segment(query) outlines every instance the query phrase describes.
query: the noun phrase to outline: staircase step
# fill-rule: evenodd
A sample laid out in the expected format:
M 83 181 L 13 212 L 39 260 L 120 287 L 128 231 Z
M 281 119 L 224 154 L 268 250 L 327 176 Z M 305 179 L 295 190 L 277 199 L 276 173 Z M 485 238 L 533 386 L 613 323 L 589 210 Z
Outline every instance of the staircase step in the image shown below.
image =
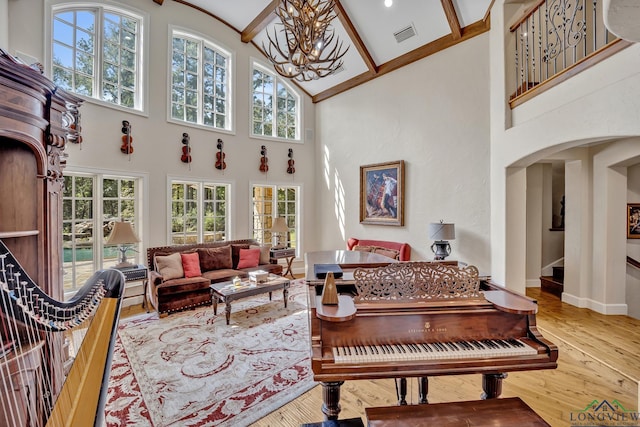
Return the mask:
M 558 282 L 563 283 L 564 279 L 564 266 L 554 266 L 556 267 L 552 267 L 553 273 L 553 279 Z
M 563 290 L 563 283 L 558 281 L 554 280 L 553 276 L 540 276 L 541 286 L 541 290 L 550 293 L 559 297 L 561 297 Z

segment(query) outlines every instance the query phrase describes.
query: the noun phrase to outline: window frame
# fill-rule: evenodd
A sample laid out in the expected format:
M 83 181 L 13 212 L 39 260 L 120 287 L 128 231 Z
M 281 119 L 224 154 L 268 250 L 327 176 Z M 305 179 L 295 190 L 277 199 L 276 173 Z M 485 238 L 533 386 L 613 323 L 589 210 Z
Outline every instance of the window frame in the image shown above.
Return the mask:
M 278 204 L 277 193 L 278 189 L 283 189 L 292 188 L 296 189 L 296 207 L 295 220 L 296 224 L 294 240 L 288 240 L 291 247 L 295 248 L 297 257 L 301 256 L 302 252 L 303 238 L 303 226 L 302 219 L 304 218 L 303 211 L 303 184 L 294 184 L 282 182 L 275 183 L 257 182 L 250 182 L 249 189 L 249 236 L 256 239 L 254 225 L 254 204 L 253 195 L 255 187 L 270 187 L 274 190 L 271 204 L 274 208 L 276 212 L 271 214 L 272 220 L 276 217 L 281 215 L 278 211 Z M 273 244 L 273 235 L 272 240 L 260 243 L 265 244 Z M 291 245 L 291 241 L 295 241 L 295 246 Z
M 167 203 L 166 234 L 166 241 L 168 245 L 178 244 L 173 242 L 173 226 L 172 228 L 173 212 L 172 207 L 173 203 L 172 192 L 173 184 L 198 184 L 197 209 L 198 209 L 197 238 L 197 243 L 203 243 L 205 233 L 203 225 L 205 219 L 203 210 L 204 196 L 204 186 L 225 186 L 227 195 L 226 200 L 225 237 L 222 241 L 233 240 L 232 223 L 233 215 L 232 211 L 233 207 L 233 192 L 232 183 L 227 181 L 219 181 L 189 177 L 167 176 Z
M 134 96 L 134 107 L 129 107 L 104 100 L 95 96 L 89 96 L 71 91 L 70 92 L 80 97 L 88 102 L 109 108 L 143 116 L 148 116 L 149 100 L 148 79 L 149 50 L 147 44 L 149 37 L 149 13 L 127 5 L 97 2 L 76 2 L 68 1 L 55 1 L 47 2 L 45 22 L 45 73 L 49 78 L 53 79 L 53 20 L 56 13 L 67 11 L 90 10 L 99 11 L 96 34 L 96 39 L 100 44 L 95 48 L 96 56 L 94 63 L 94 90 L 94 95 L 101 92 L 102 75 L 103 21 L 104 11 L 125 15 L 138 21 L 139 27 L 138 38 L 136 48 L 138 52 L 136 56 L 136 79 L 138 88 Z
M 167 122 L 178 124 L 178 125 L 191 127 L 233 135 L 236 135 L 236 119 L 235 84 L 236 80 L 235 71 L 236 52 L 226 45 L 211 37 L 184 27 L 169 25 L 167 49 L 167 102 L 166 106 Z M 202 90 L 198 90 L 198 97 L 199 103 L 198 108 L 199 112 L 198 123 L 189 122 L 178 119 L 172 117 L 172 89 L 173 39 L 176 34 L 182 37 L 192 39 L 204 45 L 209 47 L 227 58 L 227 65 L 226 72 L 227 80 L 226 107 L 228 122 L 228 127 L 223 129 L 201 123 L 200 111 L 203 107 L 203 94 Z M 202 82 L 202 60 L 200 60 L 198 66 L 199 86 Z
M 251 57 L 249 63 L 249 112 L 248 116 L 249 124 L 249 134 L 250 138 L 280 142 L 303 144 L 304 142 L 303 134 L 304 100 L 300 90 L 296 89 L 289 81 L 279 75 L 263 62 L 255 58 Z M 297 122 L 296 129 L 296 138 L 292 139 L 269 135 L 256 134 L 253 130 L 253 110 L 254 106 L 253 101 L 254 92 L 253 87 L 253 73 L 255 69 L 271 76 L 274 82 L 274 91 L 272 95 L 275 101 L 274 103 L 272 129 L 277 132 L 277 85 L 280 84 L 284 85 L 288 92 L 292 94 L 296 97 L 297 106 L 296 117 Z
M 104 179 L 129 180 L 134 181 L 135 189 L 135 195 L 133 199 L 123 199 L 133 200 L 135 211 L 133 221 L 134 228 L 141 241 L 133 246 L 133 250 L 127 253 L 130 262 L 137 264 L 145 264 L 145 258 L 143 254 L 144 242 L 148 225 L 143 214 L 148 203 L 146 198 L 147 190 L 148 175 L 144 174 L 130 173 L 123 174 L 122 171 L 100 170 L 85 168 L 67 168 L 64 177 L 84 177 L 93 179 L 91 205 L 93 215 L 91 220 L 93 230 L 101 230 L 104 223 L 104 201 L 115 199 L 111 197 L 104 199 Z M 106 237 L 103 232 L 98 234 L 94 232 L 92 245 L 93 257 L 87 264 L 91 264 L 91 272 L 115 266 L 119 261 L 119 253 L 114 259 L 104 260 L 105 246 L 113 246 L 106 243 Z M 65 274 L 72 274 L 71 284 L 76 286 L 71 290 L 65 291 L 65 296 L 72 296 L 85 282 L 78 279 L 76 260 L 72 260 L 69 268 L 63 268 Z M 67 221 L 62 212 L 62 219 L 64 225 Z M 67 199 L 62 192 L 63 202 Z M 72 248 L 76 248 L 76 243 L 72 243 Z M 120 193 L 116 199 L 121 200 Z M 62 246 L 65 243 L 63 238 Z

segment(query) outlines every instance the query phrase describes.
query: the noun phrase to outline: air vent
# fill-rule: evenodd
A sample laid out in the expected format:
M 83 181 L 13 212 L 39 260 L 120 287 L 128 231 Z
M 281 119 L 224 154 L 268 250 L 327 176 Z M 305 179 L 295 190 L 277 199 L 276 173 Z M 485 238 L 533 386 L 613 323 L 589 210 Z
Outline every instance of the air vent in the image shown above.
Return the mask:
M 399 43 L 408 39 L 416 35 L 417 34 L 414 26 L 413 23 L 408 26 L 396 32 L 394 32 L 394 36 L 396 39 L 397 43 Z

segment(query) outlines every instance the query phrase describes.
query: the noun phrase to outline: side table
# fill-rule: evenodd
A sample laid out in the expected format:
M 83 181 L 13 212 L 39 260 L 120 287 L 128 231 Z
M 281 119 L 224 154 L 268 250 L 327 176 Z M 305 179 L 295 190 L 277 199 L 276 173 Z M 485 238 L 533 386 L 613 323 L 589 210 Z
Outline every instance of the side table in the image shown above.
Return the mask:
M 273 255 L 273 253 L 270 257 L 270 263 L 273 264 L 277 264 L 279 259 L 285 259 L 286 263 L 286 267 L 282 275 L 284 277 L 288 276 L 292 278 L 292 279 L 296 279 L 292 271 L 292 263 L 295 258 L 295 255 Z
M 143 283 L 143 297 L 142 308 L 149 312 L 147 297 L 148 279 L 148 268 L 141 264 L 139 265 L 135 265 L 131 267 L 120 268 L 119 270 L 122 272 L 125 278 L 125 284 L 133 282 L 142 281 Z M 138 296 L 139 294 L 127 296 L 128 297 Z M 126 284 L 125 289 L 126 291 Z

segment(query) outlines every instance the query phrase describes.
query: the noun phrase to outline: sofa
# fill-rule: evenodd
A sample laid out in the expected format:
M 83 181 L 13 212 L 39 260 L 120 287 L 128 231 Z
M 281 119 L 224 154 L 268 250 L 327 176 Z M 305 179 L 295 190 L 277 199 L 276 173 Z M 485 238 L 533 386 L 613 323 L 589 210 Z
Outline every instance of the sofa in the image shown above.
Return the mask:
M 377 253 L 378 254 L 402 261 L 409 261 L 411 257 L 411 249 L 410 244 L 406 243 L 378 240 L 352 238 L 347 239 L 347 249 Z
M 211 283 L 230 281 L 235 277 L 246 278 L 251 271 L 261 270 L 280 275 L 283 269 L 281 265 L 270 263 L 269 249 L 271 245 L 261 245 L 254 239 L 239 240 L 154 247 L 147 248 L 147 264 L 149 268 L 149 284 L 147 288 L 147 299 L 162 317 L 174 312 L 210 303 L 211 299 L 210 287 Z

